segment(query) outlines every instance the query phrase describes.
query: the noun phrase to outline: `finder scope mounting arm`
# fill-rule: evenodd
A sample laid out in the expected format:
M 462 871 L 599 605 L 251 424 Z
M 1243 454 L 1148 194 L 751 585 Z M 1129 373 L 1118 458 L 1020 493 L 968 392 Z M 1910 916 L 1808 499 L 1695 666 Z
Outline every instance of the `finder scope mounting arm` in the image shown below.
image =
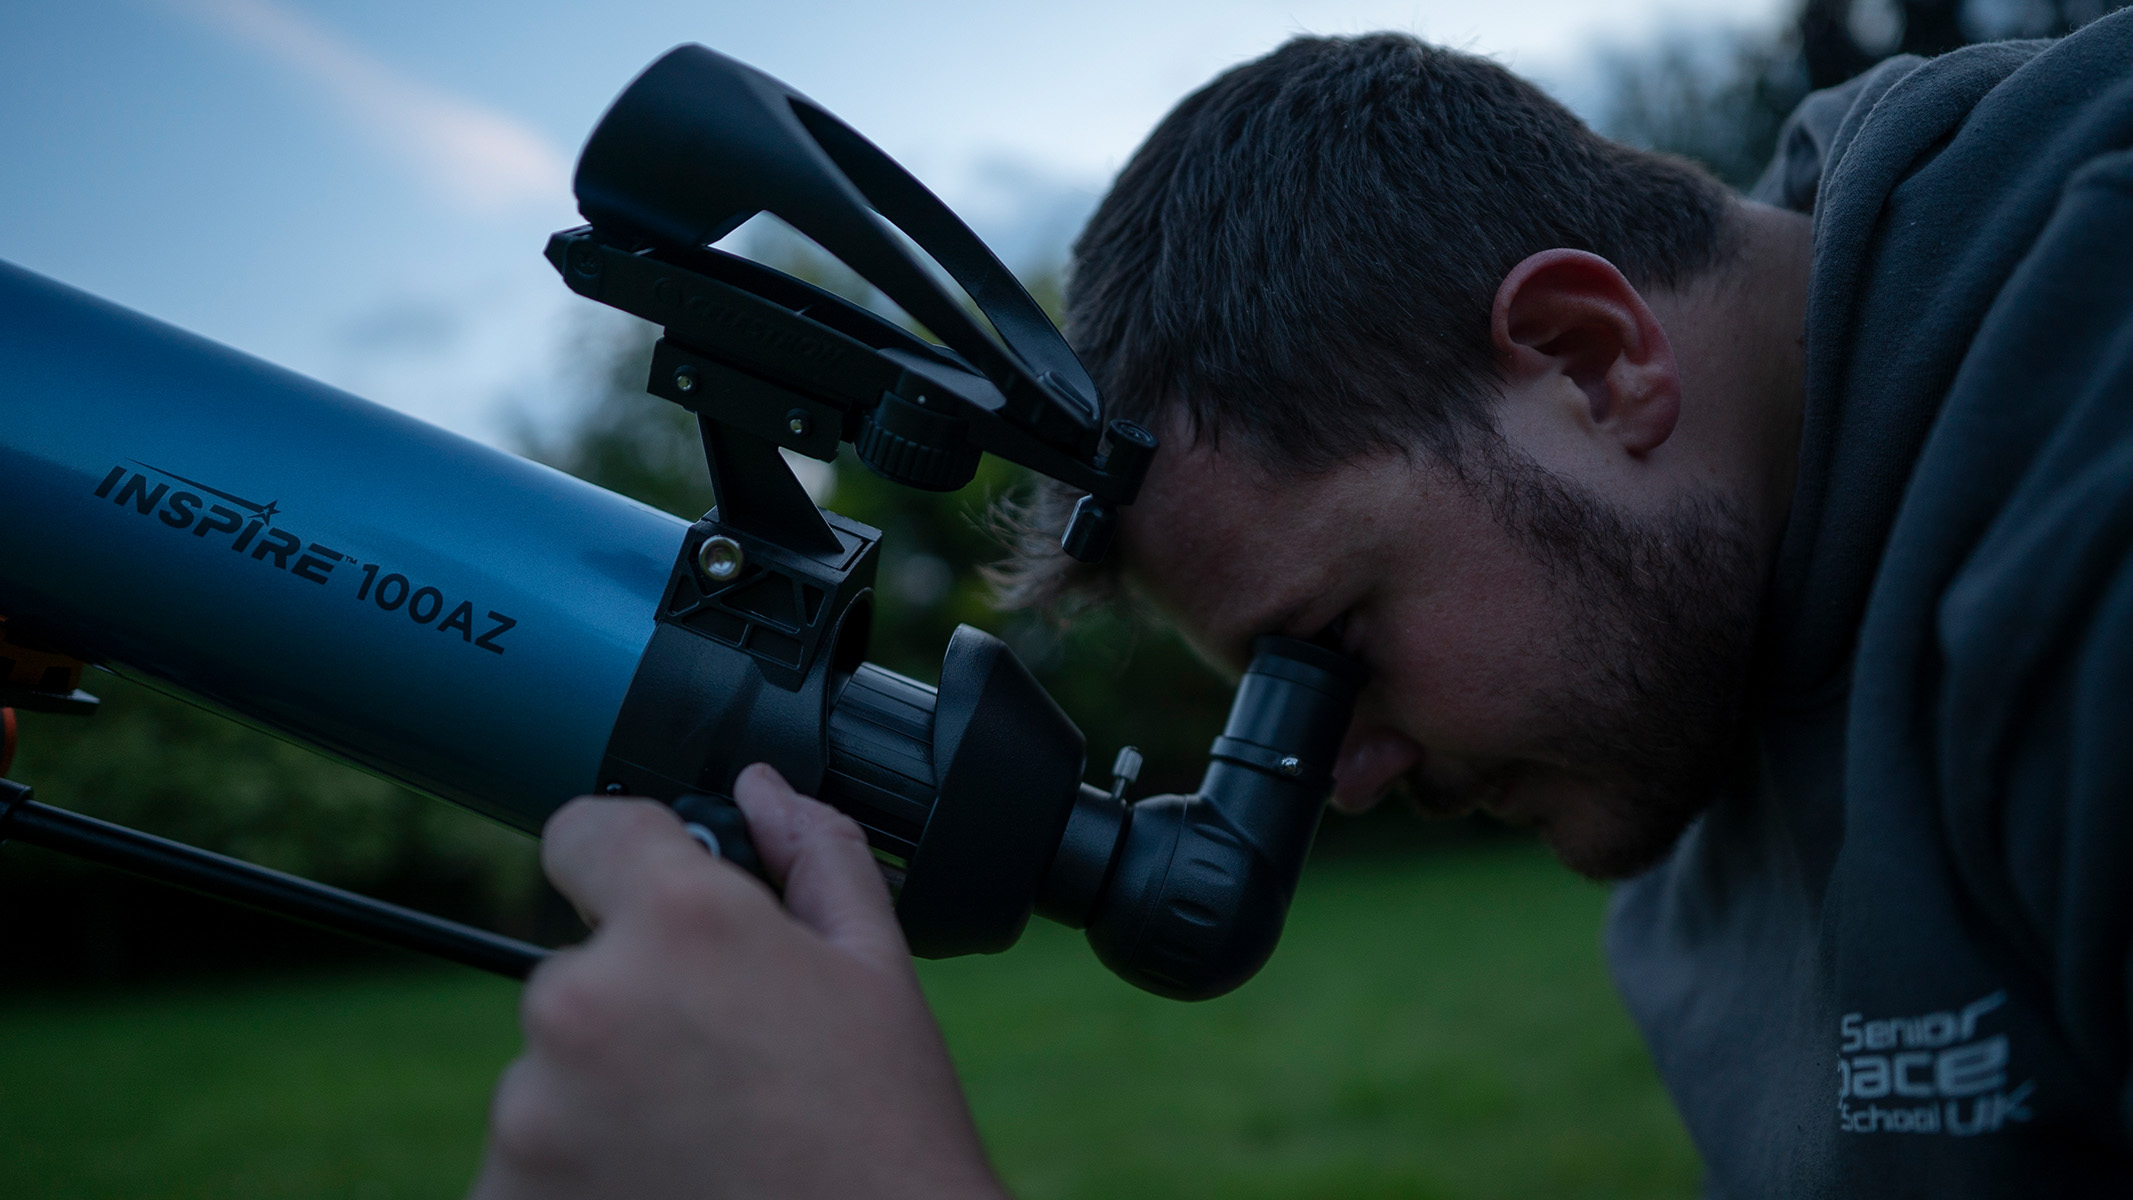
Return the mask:
M 1156 448 L 1154 436 L 1128 421 L 1103 422 L 1100 399 L 1085 369 L 1027 291 L 960 219 L 910 174 L 842 121 L 768 75 L 700 46 L 682 46 L 655 62 L 616 100 L 590 137 L 578 165 L 574 188 L 589 225 L 553 235 L 546 254 L 573 291 L 663 326 L 648 389 L 700 415 L 708 440 L 749 445 L 729 452 L 761 469 L 719 472 L 720 449 L 711 449 L 721 505 L 738 520 L 760 487 L 770 505 L 790 507 L 791 489 L 760 476 L 776 474 L 759 441 L 829 461 L 847 441 L 878 474 L 909 486 L 947 492 L 970 482 L 981 452 L 991 452 L 1088 493 L 1061 542 L 1074 556 L 1094 561 L 1109 548 L 1118 507 L 1134 500 Z M 762 211 L 774 214 L 842 260 L 944 341 L 939 346 L 822 289 L 708 245 Z M 965 291 L 997 337 L 987 333 L 912 253 L 896 231 L 930 256 Z M 790 531 L 827 548 L 835 542 L 812 528 Z

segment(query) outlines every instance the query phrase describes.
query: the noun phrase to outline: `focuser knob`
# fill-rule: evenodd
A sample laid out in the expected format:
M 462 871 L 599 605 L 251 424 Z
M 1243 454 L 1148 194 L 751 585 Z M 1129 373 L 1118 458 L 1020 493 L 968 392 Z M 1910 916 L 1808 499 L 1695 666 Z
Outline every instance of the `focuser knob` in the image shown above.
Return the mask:
M 916 403 L 888 393 L 867 416 L 853 442 L 858 455 L 873 471 L 892 481 L 923 490 L 952 492 L 973 479 L 982 452 L 968 440 L 968 426 L 962 418 L 925 407 L 924 396 Z

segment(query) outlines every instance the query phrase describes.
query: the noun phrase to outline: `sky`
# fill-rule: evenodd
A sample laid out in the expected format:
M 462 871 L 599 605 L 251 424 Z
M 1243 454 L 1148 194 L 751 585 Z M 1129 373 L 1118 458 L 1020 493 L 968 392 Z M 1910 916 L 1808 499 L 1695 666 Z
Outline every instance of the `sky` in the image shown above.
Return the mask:
M 1111 176 L 1174 101 L 1220 71 L 1298 34 L 1398 29 L 1501 59 L 1591 116 L 1595 57 L 1683 29 L 1767 25 L 1779 20 L 1784 0 L 1406 0 L 1087 0 L 1036 5 L 970 0 L 747 0 L 512 0 L 67 0 L 0 0 L 0 258 L 473 437 L 501 445 L 559 418 L 582 388 L 584 349 L 609 324 L 600 307 L 570 295 L 539 255 L 548 232 L 580 223 L 568 186 L 577 148 L 615 93 L 669 46 L 699 41 L 775 75 L 842 117 L 928 183 L 1017 269 L 1053 264 Z

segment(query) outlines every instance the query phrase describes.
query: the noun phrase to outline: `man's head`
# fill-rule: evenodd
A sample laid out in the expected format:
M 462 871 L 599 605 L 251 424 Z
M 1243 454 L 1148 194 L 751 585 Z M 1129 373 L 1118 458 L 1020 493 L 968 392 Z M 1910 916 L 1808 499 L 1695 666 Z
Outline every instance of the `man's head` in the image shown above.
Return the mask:
M 1123 529 L 1122 569 L 1210 658 L 1237 665 L 1253 634 L 1333 638 L 1374 672 L 1339 769 L 1341 801 L 1359 806 L 1396 779 L 1436 811 L 1482 806 L 1537 825 L 1571 866 L 1602 876 L 1632 872 L 1661 853 L 1704 801 L 1734 736 L 1763 574 L 1785 488 L 1767 448 L 1789 428 L 1760 393 L 1798 384 L 1768 340 L 1715 319 L 1794 311 L 1742 286 L 1741 260 L 1767 251 L 1774 227 L 1691 166 L 1609 143 L 1501 66 L 1391 34 L 1352 39 L 1300 39 L 1226 74 L 1179 105 L 1135 155 L 1075 246 L 1067 329 L 1115 414 L 1156 427 L 1165 446 Z M 1006 573 L 1013 598 L 1037 604 L 1105 591 L 1117 578 L 1080 568 L 1039 541 L 1073 497 L 1054 489 L 1037 497 L 1022 552 Z

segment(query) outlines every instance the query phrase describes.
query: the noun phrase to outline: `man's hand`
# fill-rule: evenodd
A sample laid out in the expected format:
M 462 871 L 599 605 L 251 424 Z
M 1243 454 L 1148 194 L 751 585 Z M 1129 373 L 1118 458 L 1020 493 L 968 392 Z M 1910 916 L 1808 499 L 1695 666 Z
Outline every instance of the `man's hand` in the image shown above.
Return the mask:
M 542 851 L 546 872 L 596 930 L 584 945 L 556 953 L 534 973 L 522 998 L 525 1052 L 502 1076 L 492 1107 L 488 1156 L 473 1194 L 481 1200 L 562 1196 L 642 1200 L 666 1197 L 996 1197 L 1004 1194 L 988 1166 L 942 1041 L 917 985 L 885 885 L 856 824 L 827 806 L 796 794 L 776 772 L 760 763 L 741 774 L 734 791 L 768 871 L 784 888 L 785 906 L 755 879 L 704 851 L 665 807 L 641 800 L 579 799 L 560 809 L 547 824 Z

